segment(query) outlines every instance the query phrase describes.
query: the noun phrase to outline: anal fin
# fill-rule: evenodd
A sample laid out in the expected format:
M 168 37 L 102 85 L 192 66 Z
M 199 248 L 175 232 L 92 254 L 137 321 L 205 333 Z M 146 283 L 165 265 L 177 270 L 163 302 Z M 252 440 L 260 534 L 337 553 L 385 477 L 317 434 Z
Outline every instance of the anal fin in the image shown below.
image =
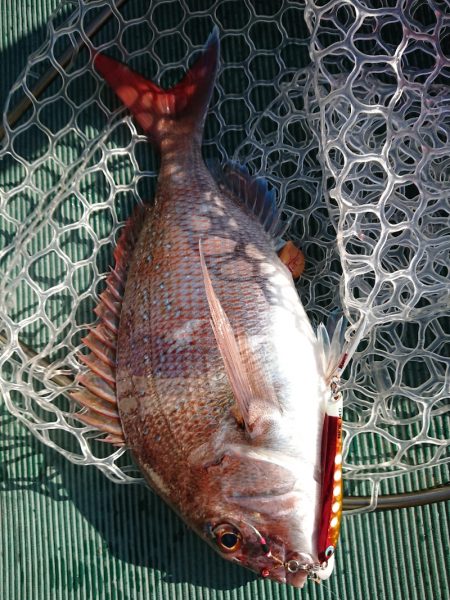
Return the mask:
M 101 440 L 122 447 L 125 443 L 118 410 L 115 386 L 117 339 L 123 295 L 131 258 L 144 218 L 145 208 L 138 207 L 123 229 L 114 253 L 114 267 L 106 278 L 106 288 L 100 296 L 100 301 L 95 310 L 98 320 L 83 340 L 85 347 L 89 349 L 89 353 L 77 355 L 86 368 L 75 378 L 79 388 L 71 394 L 72 399 L 83 408 L 83 412 L 76 413 L 76 418 L 84 424 L 95 428 L 108 435 Z

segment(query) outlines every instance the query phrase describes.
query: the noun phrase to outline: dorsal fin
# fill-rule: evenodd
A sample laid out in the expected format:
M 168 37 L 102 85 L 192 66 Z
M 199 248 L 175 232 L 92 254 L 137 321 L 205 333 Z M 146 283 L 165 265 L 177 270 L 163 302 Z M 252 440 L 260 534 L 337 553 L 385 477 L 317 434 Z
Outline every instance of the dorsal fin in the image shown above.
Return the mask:
M 270 189 L 267 181 L 264 177 L 251 175 L 245 166 L 234 161 L 227 161 L 222 165 L 217 161 L 209 160 L 207 165 L 211 173 L 220 187 L 231 191 L 236 200 L 243 204 L 247 210 L 260 222 L 266 232 L 275 238 L 281 237 L 289 224 L 281 221 L 282 212 L 277 206 L 275 189 Z
M 86 365 L 87 369 L 78 375 L 76 379 L 79 389 L 71 394 L 73 399 L 86 410 L 82 413 L 76 413 L 76 418 L 87 425 L 92 426 L 109 435 L 102 440 L 117 445 L 124 445 L 124 440 L 117 405 L 115 386 L 117 337 L 124 289 L 132 253 L 144 220 L 145 208 L 139 207 L 124 227 L 114 252 L 114 266 L 106 280 L 106 288 L 100 296 L 100 301 L 95 310 L 99 320 L 83 340 L 85 346 L 91 351 L 87 354 L 79 354 L 78 359 Z

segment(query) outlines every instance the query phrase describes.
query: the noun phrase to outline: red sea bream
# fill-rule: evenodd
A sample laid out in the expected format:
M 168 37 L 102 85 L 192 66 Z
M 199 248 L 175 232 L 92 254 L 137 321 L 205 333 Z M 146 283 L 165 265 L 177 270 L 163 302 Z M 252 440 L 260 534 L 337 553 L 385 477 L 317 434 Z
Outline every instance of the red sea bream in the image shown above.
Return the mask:
M 80 386 L 74 397 L 85 407 L 80 418 L 108 434 L 107 441 L 128 446 L 148 483 L 181 517 L 222 555 L 275 581 L 302 587 L 308 577 L 319 581 L 331 575 L 341 516 L 341 438 L 340 397 L 332 377 L 340 363 L 341 347 L 336 333 L 331 344 L 322 325 L 316 335 L 302 306 L 290 272 L 275 251 L 282 225 L 273 194 L 264 179 L 252 177 L 244 167 L 230 162 L 212 174 L 202 159 L 201 146 L 203 126 L 218 67 L 219 38 L 214 30 L 198 60 L 179 84 L 166 91 L 103 54 L 95 57 L 95 68 L 129 109 L 162 157 L 154 205 L 133 218 L 124 230 L 115 253 L 116 263 L 96 311 L 100 322 L 84 340 L 91 352 L 81 357 L 88 368 L 78 379 Z

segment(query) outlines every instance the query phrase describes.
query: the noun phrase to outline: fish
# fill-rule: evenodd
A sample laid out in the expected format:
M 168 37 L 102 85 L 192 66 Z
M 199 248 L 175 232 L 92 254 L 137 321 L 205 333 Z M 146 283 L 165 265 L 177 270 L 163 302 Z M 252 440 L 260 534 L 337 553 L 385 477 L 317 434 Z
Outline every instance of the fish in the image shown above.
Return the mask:
M 315 332 L 300 300 L 293 280 L 302 259 L 292 248 L 277 250 L 286 226 L 266 178 L 251 175 L 245 166 L 232 161 L 207 166 L 202 156 L 203 129 L 219 65 L 220 36 L 215 28 L 194 64 L 176 86 L 166 90 L 103 53 L 94 57 L 94 69 L 113 89 L 160 155 L 160 167 L 154 203 L 137 211 L 123 229 L 113 256 L 115 263 L 95 311 L 99 320 L 83 340 L 88 352 L 78 355 L 85 368 L 80 371 L 73 397 L 82 408 L 77 418 L 105 434 L 104 441 L 128 447 L 149 486 L 196 532 L 224 558 L 256 572 L 261 577 L 301 588 L 309 578 L 320 583 L 332 574 L 342 512 L 342 398 L 338 379 L 347 359 L 342 320 L 331 335 L 322 323 Z

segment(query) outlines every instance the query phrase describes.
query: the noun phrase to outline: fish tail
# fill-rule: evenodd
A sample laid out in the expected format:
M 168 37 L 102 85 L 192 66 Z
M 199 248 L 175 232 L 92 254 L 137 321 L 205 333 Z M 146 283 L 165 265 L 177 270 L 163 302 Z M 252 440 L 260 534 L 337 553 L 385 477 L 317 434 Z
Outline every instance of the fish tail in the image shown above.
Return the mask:
M 218 30 L 216 26 L 208 39 L 201 54 L 180 82 L 168 90 L 163 89 L 151 81 L 146 79 L 123 64 L 101 53 L 97 54 L 94 59 L 95 70 L 102 76 L 133 115 L 137 122 L 156 146 L 160 148 L 165 138 L 172 136 L 197 136 L 200 144 L 205 119 L 214 84 L 218 64 L 219 46 Z

